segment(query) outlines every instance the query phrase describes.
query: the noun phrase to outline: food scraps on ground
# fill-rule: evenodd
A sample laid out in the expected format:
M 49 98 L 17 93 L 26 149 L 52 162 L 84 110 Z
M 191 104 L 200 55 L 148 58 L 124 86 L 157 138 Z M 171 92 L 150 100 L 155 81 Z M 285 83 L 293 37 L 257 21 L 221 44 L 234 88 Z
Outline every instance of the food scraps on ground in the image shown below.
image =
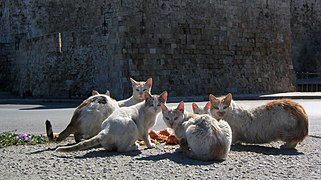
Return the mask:
M 149 133 L 150 137 L 152 142 L 156 144 L 165 143 L 167 145 L 175 145 L 179 144 L 179 142 L 172 131 L 169 129 L 165 129 L 163 130 L 158 131 L 156 130 L 150 130 Z M 141 145 L 145 145 L 144 141 L 139 141 L 140 146 Z

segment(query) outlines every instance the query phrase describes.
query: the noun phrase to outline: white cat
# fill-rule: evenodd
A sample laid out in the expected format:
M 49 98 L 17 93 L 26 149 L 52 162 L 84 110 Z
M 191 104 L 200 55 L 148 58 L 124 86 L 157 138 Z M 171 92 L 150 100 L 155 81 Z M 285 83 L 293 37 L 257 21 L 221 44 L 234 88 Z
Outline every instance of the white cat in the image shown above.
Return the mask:
M 232 128 L 233 136 L 233 143 L 267 143 L 280 140 L 286 143 L 280 147 L 283 148 L 295 148 L 298 143 L 302 141 L 308 134 L 308 117 L 303 107 L 292 100 L 288 99 L 273 100 L 263 105 L 251 108 L 251 109 L 237 105 L 232 99 L 232 95 L 230 94 L 217 98 L 213 95 L 208 96 L 212 105 L 210 111 L 212 116 L 217 119 L 223 119 L 227 121 Z
M 210 110 L 211 104 L 210 102 L 207 102 L 205 106 L 204 105 L 203 109 L 199 107 L 196 103 L 192 103 L 192 107 L 194 114 L 210 114 Z
M 103 146 L 107 150 L 114 150 L 120 152 L 130 151 L 139 149 L 136 143 L 137 139 L 142 139 L 145 143 L 148 148 L 152 148 L 156 146 L 151 142 L 148 132 L 155 125 L 157 117 L 161 110 L 161 103 L 166 103 L 167 97 L 167 93 L 166 91 L 159 95 L 150 95 L 149 91 L 144 91 L 145 101 L 129 107 L 123 107 L 118 109 L 102 123 L 101 128 L 102 129 L 99 134 L 88 140 L 83 141 L 75 145 L 62 147 L 57 148 L 56 151 L 60 151 L 64 152 L 87 149 L 99 145 Z
M 118 101 L 119 108 L 120 107 L 128 107 L 136 104 L 145 100 L 144 97 L 144 92 L 146 91 L 150 93 L 151 92 L 152 84 L 152 78 L 150 78 L 145 82 L 142 81 L 138 82 L 131 78 L 130 78 L 133 90 L 133 93 L 131 97 L 127 99 Z
M 75 110 L 71 120 L 67 127 L 60 133 L 54 136 L 51 125 L 50 121 L 46 120 L 46 128 L 48 137 L 50 141 L 55 141 L 59 142 L 67 138 L 70 134 L 74 134 L 75 142 L 79 142 L 84 139 L 88 139 L 96 135 L 101 131 L 100 127 L 102 122 L 115 110 L 119 108 L 117 101 L 111 98 L 108 91 L 104 94 L 100 94 L 95 90 L 92 91 L 92 96 L 83 101 Z
M 169 109 L 164 105 L 162 104 L 163 119 L 168 127 L 173 129 L 175 133 L 176 138 L 180 141 L 180 146 L 184 153 L 189 157 L 193 159 L 201 160 L 205 161 L 218 160 L 225 160 L 230 149 L 232 138 L 232 134 L 230 126 L 224 120 L 218 121 L 209 115 L 205 114 L 201 115 L 186 113 L 184 113 L 184 102 L 180 102 L 176 109 Z

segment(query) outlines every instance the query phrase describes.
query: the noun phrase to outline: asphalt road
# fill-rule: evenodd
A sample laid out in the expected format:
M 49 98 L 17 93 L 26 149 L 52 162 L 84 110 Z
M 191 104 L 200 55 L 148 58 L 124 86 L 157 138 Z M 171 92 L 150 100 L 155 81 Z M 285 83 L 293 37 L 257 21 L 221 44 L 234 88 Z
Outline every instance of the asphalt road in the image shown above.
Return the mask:
M 77 104 L 63 103 L 46 103 L 42 104 L 0 104 L 0 133 L 14 130 L 18 133 L 41 134 L 45 134 L 45 120 L 50 120 L 53 126 L 54 132 L 60 132 L 66 127 L 70 120 Z M 320 109 L 321 105 L 321 99 L 298 99 L 294 101 L 298 101 L 306 110 L 308 114 L 310 122 L 310 130 L 309 134 L 319 136 L 321 135 L 321 113 Z M 242 104 L 252 106 L 262 104 L 268 101 L 264 100 L 248 100 L 244 101 L 240 100 L 235 102 Z M 162 115 L 160 113 L 156 126 L 152 129 L 158 130 L 163 129 L 166 127 L 162 119 Z M 188 111 L 192 111 L 191 103 L 186 103 L 184 108 Z M 168 103 L 168 106 L 176 107 L 178 103 Z M 200 106 L 204 106 L 206 102 L 197 102 Z

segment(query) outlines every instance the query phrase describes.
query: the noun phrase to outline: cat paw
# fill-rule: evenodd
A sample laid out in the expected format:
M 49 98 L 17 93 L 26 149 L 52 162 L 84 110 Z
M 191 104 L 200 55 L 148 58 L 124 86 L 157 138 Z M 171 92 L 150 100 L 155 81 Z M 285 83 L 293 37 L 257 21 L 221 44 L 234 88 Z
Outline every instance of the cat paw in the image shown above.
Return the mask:
M 282 145 L 281 144 L 280 149 L 295 149 L 296 145 L 297 144 L 288 144 L 286 143 Z

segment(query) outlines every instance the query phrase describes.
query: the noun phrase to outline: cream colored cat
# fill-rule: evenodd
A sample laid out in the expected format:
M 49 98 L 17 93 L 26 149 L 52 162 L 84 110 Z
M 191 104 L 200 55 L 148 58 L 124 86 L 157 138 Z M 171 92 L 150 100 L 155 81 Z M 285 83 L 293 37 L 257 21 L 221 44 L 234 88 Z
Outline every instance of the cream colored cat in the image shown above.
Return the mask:
M 132 84 L 133 92 L 133 93 L 131 97 L 127 99 L 118 101 L 119 108 L 120 107 L 128 107 L 136 104 L 145 100 L 144 97 L 144 92 L 146 91 L 150 93 L 151 92 L 152 84 L 152 78 L 150 78 L 145 82 L 142 81 L 138 82 L 131 78 L 130 79 Z
M 151 142 L 148 132 L 155 125 L 157 117 L 161 110 L 161 103 L 166 103 L 167 97 L 167 93 L 166 91 L 159 95 L 150 95 L 149 91 L 144 91 L 145 101 L 129 107 L 123 107 L 118 109 L 103 122 L 101 126 L 101 130 L 99 134 L 88 140 L 83 141 L 75 145 L 62 147 L 57 148 L 56 151 L 68 152 L 69 151 L 83 150 L 101 145 L 107 150 L 114 150 L 120 152 L 130 151 L 139 149 L 136 143 L 137 139 L 142 139 L 145 143 L 148 148 L 152 148 L 156 146 Z
M 98 91 L 92 90 L 92 96 L 83 101 L 75 110 L 70 122 L 66 128 L 60 133 L 54 136 L 51 125 L 50 121 L 46 120 L 46 128 L 48 137 L 50 141 L 55 141 L 59 142 L 67 138 L 70 134 L 74 134 L 75 142 L 79 142 L 84 139 L 88 139 L 96 135 L 101 131 L 100 127 L 102 122 L 115 110 L 119 108 L 117 101 L 111 98 L 108 91 L 104 94 L 99 94 Z
M 199 107 L 196 103 L 192 103 L 192 107 L 194 114 L 210 114 L 210 110 L 211 104 L 210 102 L 207 102 L 205 106 L 204 105 L 203 109 Z
M 209 115 L 205 114 L 201 115 L 188 113 L 184 112 L 184 102 L 180 102 L 176 109 L 169 109 L 164 105 L 162 103 L 162 109 L 163 119 L 167 126 L 173 129 L 175 133 L 176 138 L 180 141 L 180 146 L 184 153 L 189 157 L 193 159 L 201 160 L 205 161 L 218 160 L 225 160 L 230 149 L 232 138 L 232 134 L 230 126 L 224 120 L 218 121 Z
M 295 148 L 298 143 L 302 141 L 308 134 L 308 117 L 303 107 L 292 100 L 288 99 L 273 100 L 263 105 L 251 108 L 247 108 L 237 105 L 232 99 L 232 95 L 230 94 L 217 98 L 213 95 L 208 96 L 212 105 L 210 110 L 213 117 L 217 119 L 223 119 L 227 121 L 232 128 L 233 136 L 233 143 L 268 143 L 280 140 L 286 143 L 280 147 L 283 148 Z

